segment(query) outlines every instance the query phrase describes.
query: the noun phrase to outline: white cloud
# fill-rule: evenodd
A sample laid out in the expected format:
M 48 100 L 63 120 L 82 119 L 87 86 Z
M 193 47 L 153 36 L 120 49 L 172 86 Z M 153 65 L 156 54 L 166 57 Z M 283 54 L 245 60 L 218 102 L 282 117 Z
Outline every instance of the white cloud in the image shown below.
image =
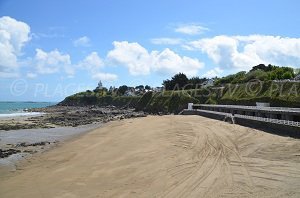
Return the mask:
M 18 61 L 18 57 L 21 53 L 21 51 L 26 42 L 30 40 L 29 32 L 30 34 L 30 27 L 25 23 L 14 19 L 8 16 L 0 17 L 0 76 L 3 78 L 16 77 L 18 74 L 19 65 Z
M 191 35 L 196 35 L 201 34 L 209 30 L 209 29 L 200 25 L 194 24 L 182 24 L 175 28 L 175 32 Z
M 177 45 L 182 43 L 182 39 L 178 38 L 168 38 L 164 37 L 166 38 L 155 38 L 151 39 L 151 41 L 153 44 L 160 45 Z
M 243 69 L 247 70 L 256 65 L 261 63 L 268 64 L 273 64 L 283 66 L 300 66 L 300 38 L 293 38 L 274 36 L 259 35 L 239 36 L 227 36 L 224 35 L 211 38 L 206 38 L 191 42 L 189 44 L 190 47 L 200 50 L 205 53 L 217 64 L 222 68 L 228 68 Z
M 78 67 L 85 70 L 90 74 L 93 79 L 95 79 L 103 81 L 113 81 L 117 80 L 118 76 L 116 74 L 106 73 L 100 71 L 104 66 L 104 62 L 99 56 L 97 52 L 92 52 L 81 61 L 79 62 Z
M 84 37 L 81 37 L 73 41 L 73 45 L 76 47 L 89 47 L 91 45 L 90 40 L 87 36 L 82 36 Z
M 42 74 L 51 74 L 56 73 L 62 70 L 62 69 L 67 73 L 69 77 L 73 76 L 75 72 L 71 64 L 71 60 L 69 55 L 67 54 L 63 54 L 57 50 L 49 51 L 51 52 L 46 52 L 40 49 L 36 49 L 36 54 L 34 58 L 34 63 L 36 70 L 37 73 Z
M 218 76 L 218 77 L 222 74 L 223 70 L 218 67 L 217 67 L 215 68 L 214 68 L 206 72 L 203 76 L 204 77 L 212 78 Z
M 188 76 L 192 76 L 197 74 L 198 70 L 204 67 L 204 63 L 201 63 L 198 59 L 194 59 L 189 57 L 183 56 L 182 57 L 177 54 L 168 48 L 160 52 L 155 51 L 151 52 L 151 56 L 153 60 L 154 64 L 152 66 L 152 70 L 159 73 L 166 74 L 174 74 L 180 72 L 182 72 L 188 75 Z
M 147 50 L 137 43 L 128 43 L 127 41 L 119 42 L 115 41 L 114 43 L 113 41 L 114 49 L 110 51 L 109 50 L 107 57 L 114 62 L 118 63 L 116 64 L 121 64 L 121 66 L 126 66 L 129 70 L 130 74 L 134 75 L 138 75 L 141 74 L 145 75 L 150 73 L 150 67 L 152 63 L 151 57 Z
M 137 43 L 129 43 L 126 41 L 119 42 L 113 41 L 114 49 L 109 52 L 107 56 L 108 60 L 112 61 L 115 65 L 126 66 L 129 70 L 130 75 L 146 75 L 151 73 L 149 72 L 155 72 L 163 74 L 174 74 L 179 72 L 183 72 L 190 76 L 192 75 L 196 75 L 199 69 L 203 68 L 204 64 L 197 59 L 192 58 L 184 56 L 182 57 L 177 54 L 171 50 L 167 48 L 161 52 L 157 51 L 153 51 L 149 52 L 143 47 Z
M 92 78 L 97 80 L 106 81 L 113 81 L 117 80 L 118 76 L 116 74 L 106 73 L 98 72 L 100 73 L 96 73 L 92 75 Z
M 80 61 L 78 65 L 79 67 L 87 70 L 91 72 L 92 73 L 96 71 L 102 67 L 104 66 L 103 60 L 100 58 L 97 52 L 92 52 L 81 61 Z

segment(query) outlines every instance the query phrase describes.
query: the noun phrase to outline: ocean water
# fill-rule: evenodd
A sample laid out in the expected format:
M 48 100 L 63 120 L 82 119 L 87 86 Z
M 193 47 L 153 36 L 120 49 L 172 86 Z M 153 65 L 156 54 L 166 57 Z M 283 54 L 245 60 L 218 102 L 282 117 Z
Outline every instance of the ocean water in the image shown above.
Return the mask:
M 54 105 L 57 103 L 49 102 L 1 102 L 0 100 L 0 117 L 9 117 L 22 116 L 37 115 L 42 113 L 36 112 L 28 112 L 25 110 L 32 108 L 40 108 Z

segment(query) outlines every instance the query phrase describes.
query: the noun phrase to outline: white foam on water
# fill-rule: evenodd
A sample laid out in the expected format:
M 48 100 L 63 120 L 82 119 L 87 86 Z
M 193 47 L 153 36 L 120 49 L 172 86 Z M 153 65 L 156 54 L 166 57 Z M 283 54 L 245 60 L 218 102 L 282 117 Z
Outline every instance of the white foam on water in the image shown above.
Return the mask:
M 38 112 L 15 112 L 17 113 L 2 114 L 0 114 L 0 118 L 11 117 L 18 117 L 33 116 L 37 116 L 45 114 L 46 113 Z

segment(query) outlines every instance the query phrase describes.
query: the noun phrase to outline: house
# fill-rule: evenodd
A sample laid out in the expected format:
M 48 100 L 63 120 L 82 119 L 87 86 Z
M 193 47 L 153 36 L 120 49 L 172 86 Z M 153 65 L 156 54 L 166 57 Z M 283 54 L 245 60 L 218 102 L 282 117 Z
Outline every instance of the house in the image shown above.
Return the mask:
M 152 91 L 157 92 L 162 92 L 164 89 L 164 87 L 156 87 L 152 89 L 154 90 Z
M 213 86 L 214 84 L 214 79 L 208 79 L 208 80 L 202 83 L 201 86 L 206 87 Z
M 126 91 L 124 95 L 125 96 L 136 96 L 134 88 L 130 88 L 127 90 Z

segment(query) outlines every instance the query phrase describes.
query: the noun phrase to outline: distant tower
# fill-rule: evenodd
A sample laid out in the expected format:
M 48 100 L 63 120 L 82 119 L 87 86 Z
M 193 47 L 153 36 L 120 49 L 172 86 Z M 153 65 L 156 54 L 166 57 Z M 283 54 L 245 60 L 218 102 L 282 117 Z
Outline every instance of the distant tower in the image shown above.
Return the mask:
M 102 89 L 103 87 L 101 80 L 98 82 L 97 90 L 98 89 Z

